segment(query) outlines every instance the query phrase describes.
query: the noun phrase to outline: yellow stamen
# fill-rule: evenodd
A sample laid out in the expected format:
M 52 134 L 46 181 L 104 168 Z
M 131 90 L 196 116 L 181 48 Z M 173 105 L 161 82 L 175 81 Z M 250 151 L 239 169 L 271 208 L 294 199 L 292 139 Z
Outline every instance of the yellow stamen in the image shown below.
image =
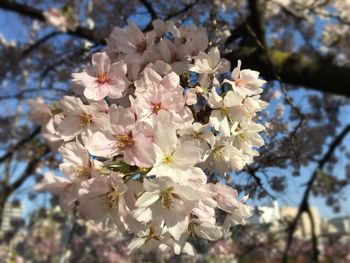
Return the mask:
M 192 223 L 191 222 L 188 226 L 187 231 L 190 235 L 194 234 L 195 233 L 194 224 Z
M 85 180 L 90 178 L 91 176 L 91 169 L 88 167 L 80 166 L 75 169 L 75 179 L 80 180 Z
M 92 115 L 84 112 L 84 114 L 83 112 L 80 116 L 80 124 L 82 127 L 89 126 L 92 122 L 92 117 L 93 119 Z
M 197 132 L 193 132 L 192 137 L 195 139 L 201 139 L 201 137 L 202 133 Z
M 173 187 L 169 187 L 169 188 L 162 192 L 161 197 L 161 203 L 163 208 L 170 209 L 170 208 L 173 204 L 173 200 L 176 199 L 178 199 L 179 201 L 180 197 L 175 193 L 174 194 L 174 189 Z
M 160 238 L 156 235 L 155 228 L 152 226 L 150 226 L 149 229 L 149 234 L 146 236 L 147 240 L 148 241 L 152 239 L 160 240 L 158 239 Z
M 238 134 L 238 137 L 241 138 L 239 139 L 243 141 L 247 139 L 247 135 L 243 132 L 242 132 Z
M 118 203 L 119 197 L 120 196 L 118 192 L 114 189 L 113 189 L 109 192 L 108 192 L 104 198 L 104 200 L 106 207 L 110 209 L 112 208 Z
M 224 155 L 224 146 L 220 146 L 216 148 L 213 151 L 214 159 L 217 161 L 221 159 Z
M 221 114 L 224 116 L 228 116 L 228 112 L 229 114 L 228 109 L 226 106 L 222 105 L 220 109 Z
M 130 134 L 124 134 L 122 135 L 115 135 L 115 137 L 117 141 L 117 147 L 124 149 L 124 148 L 131 147 L 134 143 L 133 138 L 132 140 L 132 135 Z
M 172 155 L 167 155 L 163 157 L 163 163 L 167 165 L 172 165 L 174 162 Z

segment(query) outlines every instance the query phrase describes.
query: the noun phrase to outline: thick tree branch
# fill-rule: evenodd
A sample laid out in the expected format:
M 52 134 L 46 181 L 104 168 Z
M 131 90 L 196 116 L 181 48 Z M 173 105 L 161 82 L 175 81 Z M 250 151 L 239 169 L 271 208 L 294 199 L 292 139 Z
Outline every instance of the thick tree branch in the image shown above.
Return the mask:
M 263 24 L 264 24 L 263 19 L 262 13 L 260 9 L 261 9 L 261 2 L 260 4 L 258 0 L 248 0 L 248 7 L 250 11 L 250 25 L 254 32 L 255 32 L 256 36 L 260 42 L 264 47 L 266 46 L 265 35 L 265 30 Z
M 37 9 L 30 6 L 29 6 L 13 1 L 4 0 L 0 2 L 0 7 L 3 9 L 11 11 L 14 11 L 22 15 L 28 16 L 30 17 L 44 22 L 45 20 L 45 18 L 42 11 Z
M 3 0 L 1 1 L 0 2 L 0 8 L 6 10 L 15 12 L 22 15 L 27 16 L 40 21 L 45 22 L 45 18 L 42 10 L 37 9 L 30 6 L 12 1 L 7 0 Z M 73 30 L 69 30 L 68 29 L 67 34 L 82 38 L 98 44 L 102 44 L 106 42 L 102 39 L 99 39 L 95 34 L 93 30 L 89 29 L 80 26 Z
M 318 238 L 316 234 L 315 223 L 310 207 L 308 205 L 308 209 L 306 211 L 307 215 L 308 215 L 311 227 L 311 231 L 312 249 L 313 253 L 312 254 L 312 260 L 315 262 L 317 262 L 319 257 L 319 252 L 320 254 L 318 247 Z
M 248 68 L 260 71 L 263 78 L 269 81 L 276 80 L 275 71 L 278 73 L 283 83 L 298 86 L 309 88 L 323 92 L 341 95 L 350 96 L 350 68 L 345 66 L 338 66 L 326 60 L 320 59 L 311 60 L 301 54 L 295 53 L 284 52 L 272 49 L 268 50 L 270 59 L 270 62 L 266 55 L 257 48 L 251 47 L 243 47 L 225 55 L 225 58 L 229 60 L 232 65 L 236 65 L 238 59 L 242 60 L 244 68 Z
M 146 0 L 140 0 L 140 3 L 143 4 L 148 13 L 150 14 L 151 18 L 149 22 L 144 29 L 144 31 L 148 31 L 152 29 L 153 25 L 152 24 L 153 20 L 157 19 L 158 17 L 158 16 L 152 4 Z
M 142 3 L 150 15 L 151 16 L 151 20 L 157 19 L 158 17 L 157 13 L 156 13 L 155 9 L 154 9 L 152 4 L 146 0 L 140 0 L 140 3 Z
M 348 96 L 350 96 L 350 90 L 349 86 L 350 80 L 350 68 L 345 66 L 339 66 L 326 60 L 320 59 L 309 60 L 301 54 L 284 52 L 271 49 L 269 53 L 274 69 L 272 69 L 270 63 L 264 54 L 256 48 L 252 47 L 242 47 L 224 56 L 231 61 L 231 65 L 235 65 L 238 59 L 242 59 L 244 68 L 249 68 L 260 71 L 263 77 L 267 80 L 277 80 L 273 70 L 276 69 L 283 82 L 287 84 L 308 88 L 324 92 Z M 0 8 L 18 13 L 44 22 L 43 11 L 22 4 L 7 0 L 2 0 L 0 3 Z M 76 30 L 67 32 L 67 34 L 86 39 L 97 44 L 105 44 L 104 40 L 99 39 L 95 36 L 94 31 L 83 27 L 78 27 Z M 192 4 L 194 5 L 199 1 L 196 1 Z M 191 4 L 189 8 L 193 7 Z

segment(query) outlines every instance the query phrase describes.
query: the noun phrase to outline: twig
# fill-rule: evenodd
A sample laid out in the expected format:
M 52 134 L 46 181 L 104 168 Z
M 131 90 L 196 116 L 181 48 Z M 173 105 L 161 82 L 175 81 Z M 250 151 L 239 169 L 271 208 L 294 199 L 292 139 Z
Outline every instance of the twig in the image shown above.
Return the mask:
M 257 184 L 268 196 L 274 200 L 277 198 L 267 190 L 263 185 L 260 177 L 256 175 L 256 173 L 254 169 L 248 166 L 247 169 L 247 171 L 252 178 L 254 179 Z
M 35 171 L 38 165 L 44 156 L 45 156 L 50 153 L 50 149 L 46 144 L 42 150 L 43 152 L 37 156 L 31 159 L 27 165 L 26 169 L 22 172 L 22 174 L 7 188 L 9 189 L 11 193 L 18 189 L 28 177 L 30 175 Z
M 36 127 L 35 130 L 26 137 L 22 139 L 16 144 L 12 147 L 11 148 L 11 149 L 7 151 L 7 153 L 0 157 L 0 163 L 7 159 L 12 157 L 13 155 L 18 149 L 32 140 L 40 133 L 40 127 Z
M 187 5 L 183 8 L 178 11 L 171 13 L 166 16 L 165 20 L 168 20 L 172 18 L 180 15 L 187 12 L 188 11 L 200 2 L 200 0 L 197 0 L 192 3 Z
M 62 32 L 55 31 L 46 35 L 39 39 L 34 43 L 25 49 L 21 54 L 21 58 L 25 57 L 30 54 L 33 50 L 37 48 L 51 38 L 56 36 L 62 34 Z

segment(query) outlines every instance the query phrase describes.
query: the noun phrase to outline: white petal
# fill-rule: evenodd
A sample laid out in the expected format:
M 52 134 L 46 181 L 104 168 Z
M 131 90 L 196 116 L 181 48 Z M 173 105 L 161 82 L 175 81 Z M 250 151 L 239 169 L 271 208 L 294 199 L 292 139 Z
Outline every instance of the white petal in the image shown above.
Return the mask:
M 137 200 L 135 204 L 135 206 L 140 207 L 147 207 L 151 205 L 157 201 L 160 197 L 160 192 L 158 191 L 155 191 L 151 192 L 144 192 Z
M 186 170 L 190 168 L 199 162 L 201 158 L 201 154 L 199 149 L 198 144 L 192 141 L 188 141 L 179 145 L 176 149 L 173 155 L 173 158 L 176 165 L 176 168 L 184 170 Z
M 241 103 L 242 103 L 243 99 L 243 97 L 237 92 L 235 92 L 231 90 L 229 91 L 228 91 L 224 99 L 224 105 L 227 107 L 232 107 Z
M 157 121 L 155 129 L 155 143 L 162 149 L 163 153 L 168 154 L 173 150 L 177 142 L 176 130 L 172 121 L 172 114 L 169 112 L 162 110 L 158 113 L 157 120 Z
M 129 244 L 127 248 L 128 250 L 128 254 L 130 254 L 139 249 L 146 241 L 146 239 L 142 238 L 136 238 L 132 240 Z

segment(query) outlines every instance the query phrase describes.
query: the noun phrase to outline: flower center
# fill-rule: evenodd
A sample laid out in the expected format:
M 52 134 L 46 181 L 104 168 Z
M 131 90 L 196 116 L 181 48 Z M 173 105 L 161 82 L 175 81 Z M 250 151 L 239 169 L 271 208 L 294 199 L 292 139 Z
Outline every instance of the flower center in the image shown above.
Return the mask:
M 248 137 L 247 136 L 244 132 L 240 132 L 238 135 L 238 136 L 241 141 L 245 141 Z
M 147 236 L 144 237 L 148 240 L 146 241 L 148 241 L 152 239 L 160 240 L 159 239 L 159 238 L 156 233 L 155 228 L 152 226 L 149 227 L 149 232 Z
M 167 165 L 172 165 L 174 162 L 172 155 L 167 155 L 163 157 L 163 163 Z
M 193 132 L 192 137 L 195 139 L 201 139 L 201 135 L 202 133 L 197 132 Z
M 75 169 L 75 179 L 80 180 L 85 180 L 90 178 L 91 176 L 91 169 L 88 167 L 80 166 Z
M 114 189 L 113 189 L 108 193 L 107 193 L 104 199 L 105 203 L 106 206 L 110 209 L 112 208 L 118 203 L 119 197 L 120 196 L 118 192 Z
M 163 208 L 170 209 L 171 205 L 172 207 L 173 201 L 174 199 L 178 199 L 179 201 L 180 197 L 175 193 L 174 194 L 174 189 L 173 187 L 169 187 L 164 191 L 162 192 L 161 199 L 161 203 Z
M 161 111 L 162 107 L 161 103 L 152 103 L 151 105 L 151 109 L 152 113 L 157 114 L 159 111 L 160 109 Z
M 247 82 L 245 79 L 238 78 L 234 80 L 236 85 L 236 86 L 240 87 L 245 85 Z
M 213 150 L 214 160 L 218 161 L 219 160 L 224 156 L 224 146 L 220 146 L 218 147 Z
M 107 82 L 108 81 L 107 74 L 106 72 L 105 72 L 101 74 L 97 74 L 96 79 L 97 82 L 101 84 L 103 84 Z
M 223 116 L 227 116 L 229 112 L 228 113 L 228 108 L 226 106 L 222 105 L 220 109 L 220 111 L 222 115 Z
M 144 41 L 141 41 L 136 44 L 136 48 L 137 52 L 142 53 L 147 49 L 147 43 L 144 39 Z
M 195 232 L 194 224 L 192 223 L 191 222 L 188 226 L 187 231 L 190 235 L 193 235 Z
M 115 137 L 117 141 L 117 147 L 124 149 L 124 148 L 131 147 L 134 143 L 131 132 L 130 134 L 116 135 L 115 136 Z
M 79 124 L 83 127 L 88 126 L 92 123 L 92 115 L 84 112 L 85 113 L 83 113 L 80 115 L 80 119 L 81 123 Z

